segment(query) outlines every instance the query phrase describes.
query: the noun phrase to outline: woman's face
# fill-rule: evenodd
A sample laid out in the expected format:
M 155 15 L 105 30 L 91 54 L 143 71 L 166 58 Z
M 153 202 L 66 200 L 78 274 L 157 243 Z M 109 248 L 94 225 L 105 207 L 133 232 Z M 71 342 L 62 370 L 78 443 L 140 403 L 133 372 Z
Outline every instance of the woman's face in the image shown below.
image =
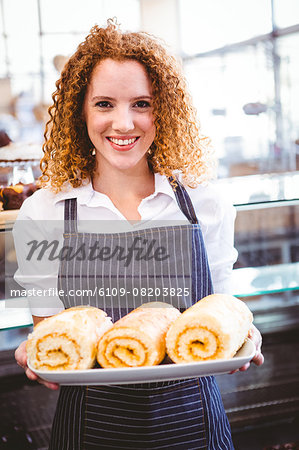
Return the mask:
M 142 64 L 133 60 L 118 61 L 111 59 L 105 59 L 96 66 L 93 72 L 89 83 L 84 101 L 83 110 L 89 137 L 95 148 L 97 161 L 100 167 L 122 170 L 134 170 L 147 166 L 146 154 L 155 137 L 155 127 L 154 123 L 152 89 L 150 80 Z

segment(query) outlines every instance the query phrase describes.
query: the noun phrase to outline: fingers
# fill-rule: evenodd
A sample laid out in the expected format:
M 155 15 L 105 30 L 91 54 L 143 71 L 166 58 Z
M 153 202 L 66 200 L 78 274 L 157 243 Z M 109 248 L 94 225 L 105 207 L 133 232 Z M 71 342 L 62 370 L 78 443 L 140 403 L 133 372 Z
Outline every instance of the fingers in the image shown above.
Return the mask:
M 240 372 L 244 371 L 248 370 L 248 369 L 250 366 L 250 362 L 247 363 L 239 368 L 240 369 L 236 369 L 230 372 L 229 373 L 229 374 L 233 374 L 239 371 L 242 371 Z
M 252 340 L 255 345 L 257 350 L 261 350 L 262 342 L 262 338 L 261 334 L 257 328 L 256 328 L 253 324 L 249 332 L 248 337 Z
M 252 324 L 252 328 L 251 328 L 248 336 L 253 342 L 255 344 L 256 350 L 255 356 L 253 357 L 252 362 L 258 366 L 262 365 L 264 362 L 264 357 L 261 351 L 262 342 L 262 338 L 261 334 L 257 328 L 253 325 Z
M 36 381 L 38 377 L 38 376 L 27 367 L 25 368 L 24 369 L 25 373 L 28 378 L 33 381 Z
M 32 371 L 27 367 L 25 370 L 25 373 L 29 380 L 30 379 L 32 381 L 36 381 L 41 384 L 45 386 L 50 389 L 55 390 L 59 389 L 59 385 L 55 383 L 48 382 L 44 380 L 39 377 Z
M 252 361 L 255 365 L 260 366 L 264 363 L 264 357 L 262 353 L 258 351 L 257 351 L 254 357 L 251 361 L 240 367 L 240 368 L 230 372 L 228 373 L 233 374 L 239 371 L 243 372 L 244 371 L 248 370 L 249 366 L 250 368 L 250 364 Z
M 26 341 L 23 341 L 16 350 L 15 353 L 15 357 L 17 364 L 23 368 L 26 368 L 27 366 L 27 360 L 26 345 Z
M 263 354 L 259 351 L 257 351 L 253 359 L 252 360 L 253 363 L 258 366 L 262 365 L 264 362 L 264 358 Z
M 252 326 L 248 334 L 248 336 L 253 343 L 254 343 L 256 350 L 256 352 L 254 356 L 251 361 L 240 367 L 240 368 L 230 372 L 228 373 L 233 374 L 239 371 L 243 372 L 244 371 L 248 370 L 249 367 L 251 362 L 258 366 L 262 365 L 264 362 L 264 357 L 261 351 L 262 342 L 262 338 L 261 334 L 257 328 L 253 325 Z
M 240 366 L 239 371 L 243 372 L 244 371 L 248 370 L 248 369 L 250 366 L 250 362 L 247 363 L 241 367 Z
M 41 382 L 39 378 L 37 381 L 41 384 L 42 384 L 46 387 L 52 390 L 58 390 L 60 386 L 59 385 L 59 384 L 47 382 L 42 380 Z

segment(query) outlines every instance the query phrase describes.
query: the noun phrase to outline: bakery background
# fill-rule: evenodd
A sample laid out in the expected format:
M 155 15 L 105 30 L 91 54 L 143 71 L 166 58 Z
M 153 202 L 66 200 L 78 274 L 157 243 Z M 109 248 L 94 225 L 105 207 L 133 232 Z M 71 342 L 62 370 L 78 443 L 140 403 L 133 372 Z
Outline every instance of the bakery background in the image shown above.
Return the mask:
M 299 4 L 296 0 L 102 0 L 25 0 L 0 0 L 0 195 L 1 199 L 0 226 L 0 381 L 0 448 L 46 449 L 57 394 L 27 380 L 13 358 L 14 350 L 31 329 L 31 318 L 24 299 L 7 298 L 5 290 L 5 272 L 14 270 L 16 264 L 11 231 L 18 210 L 25 198 L 36 190 L 44 128 L 55 83 L 66 60 L 94 24 L 104 25 L 109 17 L 116 16 L 124 29 L 147 31 L 161 37 L 182 62 L 204 132 L 210 135 L 219 158 L 218 181 L 237 207 L 236 232 L 235 239 L 239 257 L 234 268 L 234 294 L 245 300 L 255 315 L 255 324 L 263 331 L 266 362 L 261 368 L 250 367 L 249 372 L 217 376 L 232 428 L 235 445 L 237 450 L 253 450 L 277 448 L 299 448 L 298 420 L 299 416 L 298 361 L 298 323 L 299 248 L 298 235 L 299 213 L 299 82 Z

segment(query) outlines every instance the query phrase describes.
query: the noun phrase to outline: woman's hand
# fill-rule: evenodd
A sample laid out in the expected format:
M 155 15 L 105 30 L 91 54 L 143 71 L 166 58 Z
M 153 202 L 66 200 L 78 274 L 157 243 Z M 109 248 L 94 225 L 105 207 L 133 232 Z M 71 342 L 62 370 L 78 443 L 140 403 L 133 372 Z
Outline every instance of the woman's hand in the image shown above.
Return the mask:
M 249 331 L 248 338 L 254 343 L 256 348 L 256 352 L 252 360 L 241 367 L 229 373 L 233 374 L 238 371 L 245 371 L 250 367 L 250 363 L 252 362 L 258 366 L 262 365 L 264 361 L 264 357 L 261 351 L 262 342 L 262 338 L 261 334 L 257 328 L 253 325 Z
M 44 380 L 39 377 L 32 371 L 28 368 L 27 363 L 26 341 L 23 341 L 16 350 L 15 353 L 15 357 L 17 364 L 23 368 L 27 377 L 31 380 L 33 381 L 37 381 L 41 384 L 45 385 L 48 388 L 53 390 L 57 390 L 59 387 L 59 385 L 55 383 L 51 383 Z

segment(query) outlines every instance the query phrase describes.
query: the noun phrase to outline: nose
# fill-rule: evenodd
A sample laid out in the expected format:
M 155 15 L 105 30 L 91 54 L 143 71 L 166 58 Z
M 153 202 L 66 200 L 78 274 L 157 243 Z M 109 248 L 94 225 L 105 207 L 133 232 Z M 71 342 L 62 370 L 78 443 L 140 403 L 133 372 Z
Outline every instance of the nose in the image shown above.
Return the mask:
M 114 109 L 112 128 L 116 131 L 126 133 L 134 129 L 134 126 L 133 113 L 130 109 L 125 106 L 120 106 Z

